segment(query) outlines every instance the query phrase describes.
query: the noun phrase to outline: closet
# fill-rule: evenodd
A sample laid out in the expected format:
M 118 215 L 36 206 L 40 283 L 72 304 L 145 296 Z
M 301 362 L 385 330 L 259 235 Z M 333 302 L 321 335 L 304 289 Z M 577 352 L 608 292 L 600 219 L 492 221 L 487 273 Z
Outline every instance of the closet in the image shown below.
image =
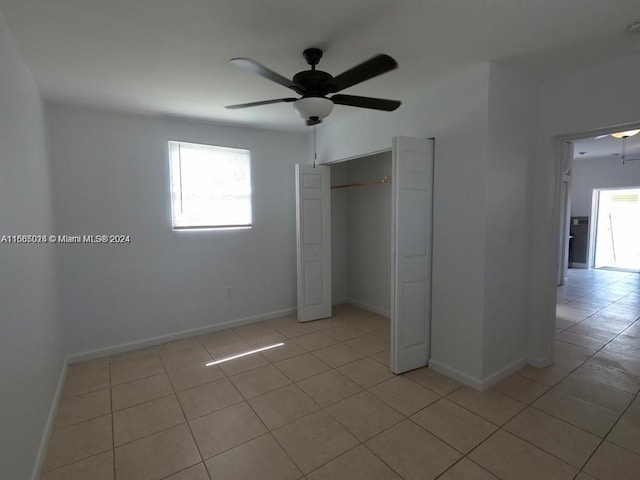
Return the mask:
M 426 365 L 429 357 L 431 300 L 431 259 L 434 147 L 434 140 L 399 136 L 393 138 L 392 150 L 361 157 L 348 161 L 321 165 L 295 164 L 296 205 L 296 234 L 298 321 L 307 322 L 332 316 L 332 304 L 349 303 L 389 318 L 385 320 L 379 316 L 366 316 L 373 322 L 386 322 L 389 326 L 390 335 L 391 371 L 399 373 Z
M 331 246 L 332 296 L 334 305 L 346 303 L 378 314 L 388 318 L 390 314 L 391 292 L 391 255 L 392 155 L 391 151 L 379 153 L 331 165 Z

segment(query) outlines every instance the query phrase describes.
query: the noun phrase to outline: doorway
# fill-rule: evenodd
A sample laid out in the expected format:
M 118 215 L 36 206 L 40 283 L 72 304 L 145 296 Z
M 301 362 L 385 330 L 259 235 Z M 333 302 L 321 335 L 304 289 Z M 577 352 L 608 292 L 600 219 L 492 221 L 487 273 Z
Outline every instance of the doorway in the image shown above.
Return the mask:
M 596 132 L 557 139 L 559 171 L 558 187 L 559 201 L 558 285 L 562 285 L 567 275 L 567 268 L 605 268 L 638 271 L 640 267 L 637 257 L 638 234 L 634 233 L 639 218 L 635 214 L 635 197 L 631 191 L 640 187 L 640 148 L 640 130 L 611 131 L 602 130 Z M 625 191 L 615 194 L 615 200 L 605 192 Z M 596 239 L 600 241 L 596 250 Z
M 640 186 L 621 189 L 593 189 L 593 210 L 595 218 L 593 224 L 593 264 L 595 268 L 602 268 L 636 272 L 640 271 Z

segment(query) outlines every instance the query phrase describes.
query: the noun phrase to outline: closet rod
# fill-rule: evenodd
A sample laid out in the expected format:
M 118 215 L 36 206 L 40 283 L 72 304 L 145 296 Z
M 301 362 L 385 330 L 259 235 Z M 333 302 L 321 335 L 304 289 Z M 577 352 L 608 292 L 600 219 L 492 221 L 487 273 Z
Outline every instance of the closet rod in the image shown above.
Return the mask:
M 384 178 L 377 180 L 364 182 L 360 182 L 340 185 L 331 186 L 331 189 L 345 188 L 359 186 L 377 185 L 378 184 L 391 183 L 392 177 L 385 176 Z

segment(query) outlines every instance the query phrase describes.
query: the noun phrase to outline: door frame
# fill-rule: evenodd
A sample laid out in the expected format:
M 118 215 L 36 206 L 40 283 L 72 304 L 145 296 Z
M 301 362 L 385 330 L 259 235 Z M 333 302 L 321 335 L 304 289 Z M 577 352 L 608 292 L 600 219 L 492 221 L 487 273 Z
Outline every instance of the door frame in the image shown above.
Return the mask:
M 558 250 L 558 274 L 557 285 L 560 286 L 564 285 L 567 277 L 570 229 L 572 175 L 573 157 L 574 147 L 571 142 L 565 141 L 561 143 L 562 152 L 561 157 L 562 178 L 560 184 L 560 204 L 559 208 L 560 212 L 560 247 Z
M 331 166 L 362 158 L 371 156 L 382 153 L 389 152 L 393 153 L 394 150 L 393 145 L 394 140 L 392 138 L 392 145 L 388 148 L 373 151 L 331 161 L 319 164 L 322 165 Z M 391 263 L 390 276 L 391 286 L 390 297 L 393 297 L 395 290 L 395 274 L 397 263 L 394 247 L 394 243 L 392 240 L 391 257 Z M 390 308 L 389 316 L 390 322 L 390 347 L 394 334 L 396 318 L 394 308 Z M 427 332 L 429 345 L 427 363 L 430 358 L 431 346 L 431 334 L 432 304 L 430 304 L 431 311 L 429 313 L 429 323 Z M 391 211 L 396 212 L 396 200 L 394 194 L 391 197 Z M 431 240 L 433 243 L 433 212 L 436 205 L 432 203 L 431 230 Z M 435 165 L 435 137 L 420 137 L 420 138 L 433 141 L 434 149 L 433 156 Z M 390 234 L 393 240 L 395 236 L 395 224 L 391 221 L 391 229 Z M 392 155 L 392 172 L 394 172 L 396 164 L 395 156 Z M 390 365 L 393 362 L 391 347 L 389 354 Z M 431 276 L 430 286 L 432 294 L 433 288 L 433 277 Z M 434 173 L 432 170 L 432 180 L 434 180 Z M 392 213 L 392 216 L 396 214 Z
M 537 303 L 537 309 L 541 313 L 535 318 L 536 323 L 542 325 L 543 336 L 539 337 L 540 346 L 544 346 L 543 351 L 538 351 L 534 353 L 536 360 L 532 360 L 532 364 L 539 367 L 545 367 L 553 364 L 553 343 L 555 335 L 556 308 L 558 287 L 557 282 L 558 258 L 561 247 L 560 224 L 563 215 L 560 198 L 563 179 L 562 161 L 563 157 L 563 151 L 562 144 L 590 137 L 606 134 L 617 131 L 631 130 L 640 128 L 640 121 L 630 123 L 611 125 L 591 130 L 567 134 L 550 134 L 552 149 L 549 155 L 554 161 L 553 165 L 555 166 L 550 183 L 554 188 L 553 192 L 554 196 L 552 213 L 549 221 L 537 226 L 537 228 L 546 228 L 551 234 L 550 240 L 554 243 L 549 244 L 551 250 L 546 250 L 546 254 L 551 253 L 550 258 L 541 259 L 546 278 L 540 282 L 539 286 L 543 288 L 546 294 Z

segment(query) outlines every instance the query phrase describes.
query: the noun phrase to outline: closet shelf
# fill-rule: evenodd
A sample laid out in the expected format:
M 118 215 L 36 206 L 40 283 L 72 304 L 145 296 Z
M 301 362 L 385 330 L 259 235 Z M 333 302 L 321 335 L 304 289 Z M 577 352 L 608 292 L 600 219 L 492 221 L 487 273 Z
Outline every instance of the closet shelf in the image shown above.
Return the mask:
M 383 184 L 392 182 L 392 177 L 385 176 L 381 179 L 371 181 L 351 183 L 347 184 L 331 186 L 331 189 L 348 188 L 350 187 L 365 186 Z

